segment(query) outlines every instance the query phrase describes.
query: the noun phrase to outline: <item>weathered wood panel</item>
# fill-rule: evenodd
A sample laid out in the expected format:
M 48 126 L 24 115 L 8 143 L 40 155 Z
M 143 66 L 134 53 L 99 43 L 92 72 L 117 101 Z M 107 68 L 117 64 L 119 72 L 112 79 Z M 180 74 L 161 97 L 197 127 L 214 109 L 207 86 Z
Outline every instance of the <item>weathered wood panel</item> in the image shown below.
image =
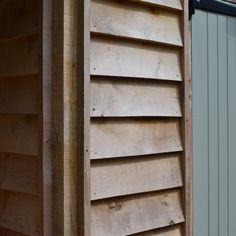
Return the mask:
M 114 79 L 106 80 L 97 78 L 92 81 L 90 89 L 91 89 L 91 99 L 90 112 L 92 117 L 105 117 L 138 116 L 170 116 L 177 117 L 181 116 L 181 112 L 180 99 L 179 97 L 180 93 L 178 84 L 164 83 L 159 82 L 159 83 L 148 81 L 138 81 L 123 79 L 116 80 Z
M 3 236 L 27 236 L 27 235 L 14 231 L 12 231 L 12 230 L 1 227 L 0 228 L 0 235 Z
M 91 3 L 91 15 L 90 26 L 91 32 L 99 33 L 121 37 L 125 37 L 163 43 L 170 44 L 178 46 L 182 46 L 180 23 L 180 14 L 171 12 L 157 8 L 152 8 L 135 3 L 130 2 L 106 0 L 92 0 Z
M 40 236 L 39 229 L 40 221 L 40 217 L 38 205 L 38 197 L 34 196 L 6 191 L 0 190 L 0 226 L 6 228 L 28 235 L 33 236 Z
M 38 117 L 34 115 L 0 115 L 0 127 L 1 131 L 0 140 L 0 152 L 6 152 L 23 154 L 36 155 L 38 154 L 39 136 Z
M 93 37 L 91 44 L 91 65 L 90 69 L 92 75 L 114 76 L 123 77 L 133 77 L 142 78 L 159 79 L 166 80 L 181 81 L 182 79 L 180 61 L 180 52 L 178 49 L 161 47 L 149 45 L 144 43 L 132 42 L 114 39 L 107 39 L 99 37 Z
M 155 6 L 166 8 L 174 10 L 183 10 L 182 3 L 181 5 L 181 0 L 132 0 L 136 2 L 145 4 Z
M 38 76 L 27 76 L 25 77 L 2 78 L 0 78 L 0 113 L 17 114 L 15 113 L 28 114 L 35 114 L 39 113 L 39 83 Z
M 175 190 L 171 191 L 145 195 L 141 195 L 124 198 L 110 199 L 102 201 L 94 202 L 92 205 L 92 212 L 91 216 L 92 224 L 92 236 L 104 236 L 109 235 L 116 236 L 127 235 L 145 231 L 153 229 L 167 226 L 184 221 L 180 202 L 181 202 L 180 192 Z
M 182 236 L 182 234 L 181 225 L 179 224 L 175 226 L 173 226 L 167 227 L 156 230 L 154 230 L 142 233 L 135 234 L 135 236 Z
M 38 50 L 38 40 L 37 36 L 33 35 L 33 36 L 7 41 L 0 42 L 0 62 L 1 66 L 0 73 L 0 77 L 6 77 L 21 76 L 35 74 L 39 72 L 38 55 L 39 57 Z
M 39 194 L 39 182 L 38 157 L 34 156 L 27 156 L 16 154 L 4 153 L 0 153 L 0 188 L 3 189 L 17 192 L 33 194 Z
M 13 37 L 17 37 L 23 35 L 33 33 L 37 33 L 39 30 L 39 1 L 23 0 L 11 0 L 13 1 L 8 1 L 5 3 L 1 5 L 0 12 L 0 42 L 2 38 L 3 39 L 8 39 Z
M 181 151 L 182 149 L 179 121 L 175 119 L 165 119 L 161 120 L 157 119 L 148 119 L 144 120 L 134 119 L 105 119 L 101 120 L 93 120 L 91 126 L 91 133 L 90 137 L 91 149 L 91 159 L 107 158 L 112 157 L 118 157 L 139 155 L 152 154 Z
M 124 158 L 116 160 L 106 161 L 97 161 L 92 163 L 91 170 L 91 198 L 92 200 L 112 197 L 131 194 L 138 193 L 160 190 L 182 186 L 182 183 L 180 157 L 178 154 L 170 154 L 172 155 L 160 156 L 149 156 L 138 158 L 124 159 Z

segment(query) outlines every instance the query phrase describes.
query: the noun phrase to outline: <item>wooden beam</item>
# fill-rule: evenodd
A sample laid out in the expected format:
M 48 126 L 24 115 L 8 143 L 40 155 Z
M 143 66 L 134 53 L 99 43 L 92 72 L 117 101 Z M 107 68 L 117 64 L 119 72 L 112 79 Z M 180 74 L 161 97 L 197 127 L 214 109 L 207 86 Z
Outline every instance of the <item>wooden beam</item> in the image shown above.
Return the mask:
M 53 235 L 61 236 L 68 235 L 72 236 L 83 235 L 89 236 L 90 226 L 89 222 L 90 218 L 89 209 L 90 205 L 89 172 L 89 122 L 90 118 L 89 113 L 89 11 L 88 0 L 82 1 L 70 0 L 66 1 L 60 0 L 55 0 L 53 4 L 53 75 L 52 86 L 53 90 L 52 99 L 52 135 L 53 175 Z

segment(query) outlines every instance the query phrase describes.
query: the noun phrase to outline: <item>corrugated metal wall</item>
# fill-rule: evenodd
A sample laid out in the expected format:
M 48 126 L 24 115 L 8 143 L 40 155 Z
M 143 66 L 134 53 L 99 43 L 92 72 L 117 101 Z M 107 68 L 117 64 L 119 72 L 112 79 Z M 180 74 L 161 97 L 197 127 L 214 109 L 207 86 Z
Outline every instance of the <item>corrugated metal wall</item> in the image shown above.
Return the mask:
M 236 18 L 200 11 L 198 10 L 193 18 L 192 31 L 192 45 L 193 101 L 193 204 L 193 222 L 194 236 L 236 236 L 236 226 L 235 222 L 236 216 L 236 117 L 236 94 L 235 90 L 236 86 Z
M 183 145 L 180 126 L 182 114 L 180 99 L 180 87 L 183 80 L 181 51 L 183 47 L 182 29 L 183 22 L 181 17 L 183 13 L 181 1 L 151 1 L 147 0 L 131 1 L 91 0 L 91 7 L 91 131 L 90 135 L 91 147 L 91 195 L 92 205 L 91 214 L 92 236 L 111 236 L 131 235 L 142 232 L 156 230 L 147 235 L 181 235 L 181 225 L 185 220 L 182 206 L 181 192 L 184 188 L 181 164 Z M 174 229 L 171 225 L 177 225 Z M 158 229 L 165 227 L 168 229 Z

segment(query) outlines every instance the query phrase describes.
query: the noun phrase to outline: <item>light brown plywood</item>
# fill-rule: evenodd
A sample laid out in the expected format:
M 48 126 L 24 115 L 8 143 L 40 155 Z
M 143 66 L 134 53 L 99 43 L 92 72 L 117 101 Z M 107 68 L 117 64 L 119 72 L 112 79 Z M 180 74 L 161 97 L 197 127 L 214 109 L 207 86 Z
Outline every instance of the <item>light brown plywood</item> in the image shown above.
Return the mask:
M 170 154 L 170 155 L 156 156 L 149 156 L 137 158 L 121 158 L 117 160 L 99 161 L 92 163 L 91 170 L 91 199 L 93 200 L 131 194 L 160 190 L 182 186 L 182 185 L 180 154 Z
M 144 120 L 132 119 L 106 119 L 102 120 L 92 120 L 90 137 L 91 147 L 91 159 L 96 159 L 114 157 L 132 156 L 136 155 L 155 154 L 160 153 L 182 151 L 182 147 L 180 130 L 179 121 L 174 119 L 148 119 Z
M 28 235 L 33 236 L 39 236 L 40 215 L 38 205 L 38 198 L 35 196 L 7 191 L 0 190 L 0 226 L 6 228 Z
M 114 76 L 123 77 L 128 77 L 145 78 L 166 80 L 181 81 L 182 79 L 180 63 L 180 52 L 178 49 L 153 46 L 147 44 L 120 40 L 114 39 L 108 39 L 97 37 L 93 37 L 91 43 L 91 65 L 90 70 L 92 75 Z
M 22 76 L 35 74 L 39 72 L 38 63 L 38 40 L 37 35 L 33 35 L 33 36 L 7 41 L 0 42 L 0 62 L 1 66 L 0 73 L 0 77 L 7 77 Z
M 38 156 L 28 156 L 16 154 L 4 153 L 0 153 L 0 187 L 1 189 L 13 191 L 21 193 L 35 194 L 39 194 L 39 179 L 38 160 Z
M 0 7 L 0 41 L 3 39 L 7 39 L 17 37 L 24 35 L 29 35 L 33 33 L 37 33 L 39 30 L 39 1 L 23 0 L 15 0 L 13 1 L 9 1 L 4 4 Z
M 181 0 L 134 0 L 132 1 L 137 1 L 135 2 L 146 4 L 155 6 L 160 7 L 166 8 L 174 10 L 181 10 L 183 9 L 182 6 Z
M 92 224 L 92 235 L 95 236 L 122 236 L 167 226 L 185 221 L 183 215 L 180 202 L 181 200 L 179 191 L 173 189 L 173 191 L 144 195 L 138 195 L 130 197 L 123 198 L 111 199 L 95 202 L 92 205 L 92 212 L 91 216 Z
M 39 113 L 39 81 L 38 76 L 27 76 L 25 77 L 2 78 L 0 78 L 0 113 L 17 114 L 17 113 L 22 114 L 35 114 Z
M 157 42 L 179 46 L 182 46 L 180 23 L 180 17 L 178 13 L 171 12 L 157 8 L 153 9 L 147 6 L 142 5 L 134 3 L 128 1 L 124 2 L 108 0 L 92 0 L 91 3 L 91 20 L 90 27 L 92 32 L 121 37 L 124 37 L 142 40 Z
M 39 143 L 38 142 L 39 137 L 38 117 L 34 115 L 0 115 L 0 128 L 1 132 L 0 141 L 0 152 L 6 152 L 22 154 L 34 155 L 38 155 L 38 147 Z
M 95 78 L 91 83 L 91 98 L 90 113 L 92 117 L 102 117 L 147 116 L 158 116 L 181 117 L 181 110 L 179 94 L 180 94 L 179 88 L 178 84 L 144 81 L 139 81 L 124 79 L 114 80 L 116 79 L 104 80 L 106 79 Z
M 137 234 L 134 235 L 137 236 L 182 236 L 182 232 L 181 227 L 182 227 L 179 223 L 179 225 L 168 227 L 164 227 L 166 228 L 151 231 Z

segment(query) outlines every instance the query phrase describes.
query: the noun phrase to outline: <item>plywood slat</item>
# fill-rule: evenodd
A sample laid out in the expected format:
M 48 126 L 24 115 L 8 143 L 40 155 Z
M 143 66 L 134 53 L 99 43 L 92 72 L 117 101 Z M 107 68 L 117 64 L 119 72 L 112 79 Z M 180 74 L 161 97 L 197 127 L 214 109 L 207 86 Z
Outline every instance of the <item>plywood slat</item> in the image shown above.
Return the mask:
M 18 153 L 20 154 L 37 155 L 38 153 L 38 138 L 39 134 L 38 123 L 38 116 L 34 115 L 0 115 L 0 128 L 1 132 L 0 141 L 0 152 Z
M 182 5 L 180 0 L 131 0 L 139 3 L 149 4 L 148 5 L 158 6 L 171 9 L 176 10 L 183 10 Z
M 91 220 L 92 228 L 92 236 L 104 236 L 109 235 L 116 236 L 127 235 L 145 231 L 170 225 L 177 223 L 183 222 L 184 220 L 180 202 L 181 202 L 180 196 L 180 192 L 176 190 L 167 192 L 163 192 L 156 194 L 135 196 L 124 198 L 112 199 L 100 202 L 100 201 L 93 203 L 92 206 Z
M 0 78 L 0 113 L 10 113 L 33 114 L 37 114 L 39 111 L 39 91 L 38 93 L 39 86 L 39 82 L 37 76 L 27 76 L 25 77 L 2 78 Z
M 0 190 L 0 226 L 6 228 L 28 235 L 35 236 L 39 236 L 39 231 L 40 215 L 38 211 L 38 198 L 34 196 L 23 194 Z
M 15 37 L 21 35 L 32 33 L 35 33 L 39 31 L 39 6 L 38 1 L 24 0 L 16 0 L 12 1 L 9 1 L 1 6 L 0 11 L 0 41 L 2 39 Z
M 108 0 L 92 0 L 91 3 L 91 20 L 90 27 L 92 32 L 118 36 L 151 41 L 156 42 L 160 42 L 180 46 L 182 46 L 180 23 L 180 18 L 179 14 L 159 9 L 152 9 L 149 7 L 130 2 L 123 2 Z
M 26 235 L 21 233 L 8 229 L 1 227 L 0 228 L 0 235 L 3 236 L 28 236 Z
M 177 153 L 165 156 L 148 156 L 132 160 L 132 158 L 128 160 L 122 158 L 121 160 L 96 162 L 92 164 L 91 171 L 91 196 L 92 200 L 112 197 L 131 194 L 138 193 L 160 190 L 182 186 L 181 168 L 180 157 Z
M 38 45 L 37 36 L 32 35 L 34 36 L 29 37 L 21 38 L 9 41 L 6 41 L 0 42 L 0 65 L 1 63 L 0 77 L 9 77 L 29 75 L 38 73 L 38 65 L 39 67 L 38 60 Z
M 164 227 L 166 228 L 151 231 L 137 234 L 134 235 L 137 236 L 182 236 L 181 225 L 179 224 L 175 226 Z
M 96 75 L 126 77 L 131 77 L 155 79 L 170 80 L 177 81 L 181 81 L 182 79 L 180 61 L 180 52 L 178 49 L 153 46 L 143 43 L 126 41 L 114 39 L 108 39 L 97 37 L 93 37 L 91 44 L 91 65 L 90 69 L 92 75 Z
M 91 149 L 91 159 L 128 156 L 151 154 L 170 152 L 182 151 L 181 137 L 180 132 L 179 120 L 175 119 L 146 119 L 142 120 L 129 118 L 131 119 L 110 119 L 96 120 L 92 121 L 90 137 Z
M 179 94 L 180 93 L 178 84 L 165 84 L 163 83 L 134 81 L 125 79 L 117 80 L 103 80 L 99 78 L 92 81 L 91 86 L 91 107 L 90 105 L 91 113 L 90 111 L 92 117 L 99 117 L 142 116 L 168 116 L 181 117 L 181 110 Z
M 38 167 L 38 158 L 34 156 L 28 156 L 15 154 L 5 153 L 0 153 L 0 188 L 2 189 L 19 192 L 23 193 L 34 194 L 38 194 L 39 190 Z

